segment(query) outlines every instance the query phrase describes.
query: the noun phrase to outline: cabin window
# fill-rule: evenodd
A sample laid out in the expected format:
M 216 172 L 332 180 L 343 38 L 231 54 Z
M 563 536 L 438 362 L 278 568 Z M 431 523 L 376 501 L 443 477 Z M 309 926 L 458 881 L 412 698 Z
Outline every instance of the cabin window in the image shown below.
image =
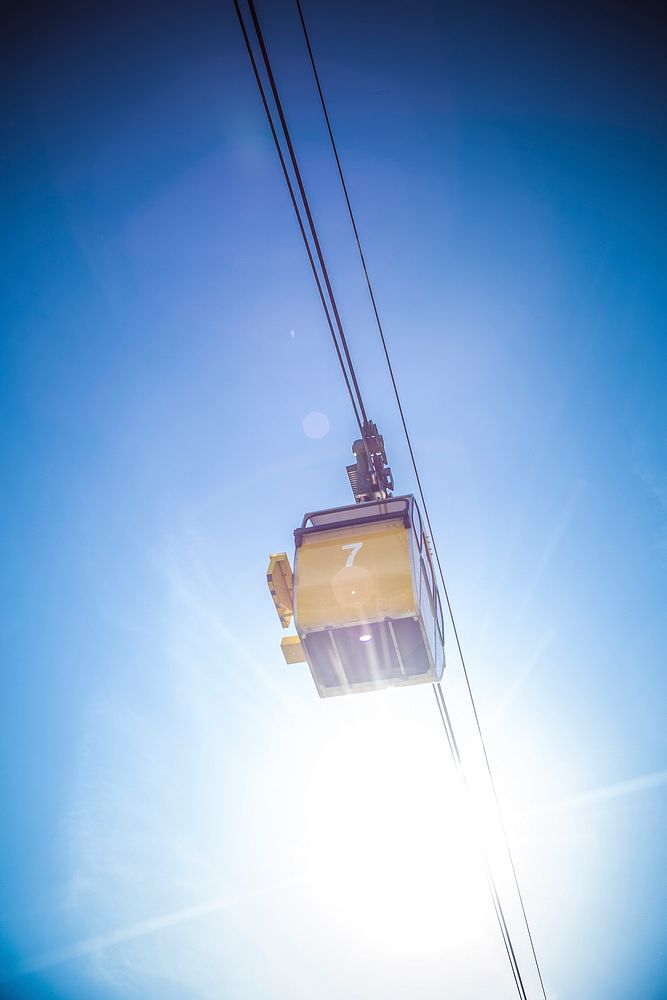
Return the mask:
M 444 644 L 444 623 L 442 606 L 439 592 L 436 591 L 436 618 L 438 630 L 438 636 L 440 644 Z

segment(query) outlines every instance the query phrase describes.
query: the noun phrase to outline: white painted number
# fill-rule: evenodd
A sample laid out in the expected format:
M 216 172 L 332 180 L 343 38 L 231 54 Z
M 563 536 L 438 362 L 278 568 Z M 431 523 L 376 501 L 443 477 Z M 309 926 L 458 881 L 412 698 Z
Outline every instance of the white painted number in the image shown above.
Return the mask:
M 350 553 L 347 558 L 346 563 L 346 568 L 352 568 L 356 556 L 363 544 L 363 542 L 359 542 L 357 543 L 350 543 L 342 545 L 342 550 L 350 550 Z

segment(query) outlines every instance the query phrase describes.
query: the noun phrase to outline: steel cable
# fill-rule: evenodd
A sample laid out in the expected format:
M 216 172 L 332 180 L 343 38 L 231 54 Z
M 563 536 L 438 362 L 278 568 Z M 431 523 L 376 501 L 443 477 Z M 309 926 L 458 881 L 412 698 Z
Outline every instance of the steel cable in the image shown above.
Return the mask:
M 256 34 L 273 97 L 304 208 L 320 266 L 331 304 L 340 340 L 348 366 L 349 374 L 354 387 L 358 406 L 363 422 L 367 423 L 367 415 L 337 305 L 315 225 L 285 116 L 253 0 L 248 0 L 248 5 Z M 234 1 L 238 12 L 237 0 Z
M 485 873 L 493 904 L 511 969 L 519 995 L 524 1000 L 528 1000 L 521 973 L 497 887 L 491 864 L 486 850 L 480 840 L 480 850 L 484 864 Z M 432 686 L 441 720 L 456 769 L 467 796 L 468 804 L 473 800 L 470 791 L 457 742 L 446 705 L 441 686 L 438 682 Z
M 238 1 L 233 0 L 246 47 L 265 112 L 287 186 L 302 238 L 336 352 L 359 429 L 362 431 L 362 419 L 359 413 L 353 391 L 340 348 L 315 262 L 305 229 L 294 190 L 284 157 L 264 88 L 259 72 Z
M 459 655 L 487 770 L 518 897 L 544 999 L 548 1000 L 518 877 L 482 731 L 481 725 L 457 628 L 440 558 L 431 523 L 430 516 L 400 396 L 362 246 L 361 241 L 331 123 L 300 1 L 296 0 L 296 4 L 319 97 L 323 112 L 347 208 L 354 234 L 387 366 L 426 519 Z
M 304 185 L 253 0 L 248 0 L 248 6 L 294 173 L 325 284 L 343 352 L 340 348 L 285 159 L 238 1 L 233 1 L 256 81 L 314 278 L 357 422 L 363 435 L 362 421 L 367 422 L 366 411 Z M 345 180 L 300 3 L 296 0 L 298 10 L 319 95 L 375 317 L 430 535 L 474 715 L 513 873 L 545 1000 L 546 996 L 514 864 L 464 659 L 440 558 L 434 538 L 430 517 L 399 393 Z M 485 856 L 485 865 L 494 906 L 519 995 L 528 1000 L 490 864 Z M 457 743 L 445 703 L 440 682 L 433 685 L 440 716 L 455 764 L 465 786 L 469 791 Z M 348 366 L 346 370 L 343 354 Z

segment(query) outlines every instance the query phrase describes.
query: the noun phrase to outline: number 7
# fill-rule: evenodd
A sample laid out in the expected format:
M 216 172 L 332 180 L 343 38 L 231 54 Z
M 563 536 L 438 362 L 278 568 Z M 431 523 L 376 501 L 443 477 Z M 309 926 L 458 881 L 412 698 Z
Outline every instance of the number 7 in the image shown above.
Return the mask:
M 353 567 L 354 560 L 359 550 L 360 550 L 364 542 L 359 542 L 357 543 L 350 543 L 342 545 L 342 550 L 351 550 L 346 561 L 346 568 L 350 568 Z

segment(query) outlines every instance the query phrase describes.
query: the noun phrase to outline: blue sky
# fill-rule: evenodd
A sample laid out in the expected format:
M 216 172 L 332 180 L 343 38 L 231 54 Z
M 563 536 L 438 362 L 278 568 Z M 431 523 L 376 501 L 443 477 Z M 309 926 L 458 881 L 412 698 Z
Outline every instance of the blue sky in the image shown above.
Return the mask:
M 505 998 L 513 991 L 429 689 L 320 702 L 305 669 L 282 664 L 279 627 L 263 580 L 268 552 L 288 547 L 304 511 L 349 501 L 345 472 L 355 429 L 231 5 L 21 8 L 4 59 L 3 365 L 2 678 L 0 881 L 1 991 L 12 1000 L 150 998 Z M 550 998 L 660 1000 L 667 992 L 664 940 L 667 771 L 665 640 L 667 529 L 665 266 L 666 149 L 661 30 L 647 10 L 592 4 L 582 13 L 518 4 L 304 5 L 413 438 Z M 281 2 L 259 6 L 369 411 L 384 433 L 398 490 L 415 488 L 293 8 Z M 450 633 L 445 689 L 474 783 L 482 788 L 478 754 Z M 501 858 L 498 873 L 518 941 L 522 931 Z M 325 414 L 329 431 L 319 439 L 306 434 L 309 413 Z

